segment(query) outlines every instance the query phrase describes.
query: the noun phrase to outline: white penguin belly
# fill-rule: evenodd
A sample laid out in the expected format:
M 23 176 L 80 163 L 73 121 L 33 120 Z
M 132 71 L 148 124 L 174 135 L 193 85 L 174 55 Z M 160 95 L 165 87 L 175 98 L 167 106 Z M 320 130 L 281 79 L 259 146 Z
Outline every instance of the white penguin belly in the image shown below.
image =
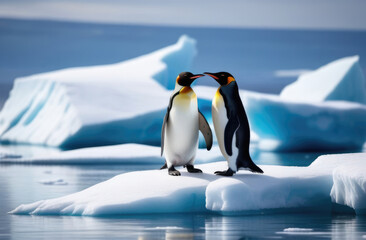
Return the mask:
M 230 157 L 227 153 L 225 148 L 224 137 L 225 128 L 228 122 L 227 113 L 227 112 L 223 98 L 219 92 L 219 90 L 218 90 L 212 102 L 212 115 L 214 126 L 215 131 L 220 150 L 226 159 L 228 163 L 228 165 L 232 170 L 236 172 L 237 170 L 236 160 L 238 155 L 238 150 L 236 146 L 236 136 L 235 138 L 236 133 L 235 132 L 233 137 L 232 144 L 232 154 Z
M 194 160 L 198 146 L 198 136 L 199 126 L 197 97 L 193 91 L 191 94 L 179 94 L 174 100 L 172 108 L 170 112 L 169 119 L 165 131 L 164 149 L 168 167 L 172 166 L 181 166 L 189 163 L 192 164 Z

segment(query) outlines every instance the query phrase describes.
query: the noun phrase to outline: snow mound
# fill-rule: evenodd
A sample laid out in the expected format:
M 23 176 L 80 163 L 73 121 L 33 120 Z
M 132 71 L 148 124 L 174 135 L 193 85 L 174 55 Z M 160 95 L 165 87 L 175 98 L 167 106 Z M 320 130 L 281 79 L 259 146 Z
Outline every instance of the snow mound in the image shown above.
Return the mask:
M 223 214 L 251 214 L 295 211 L 318 211 L 331 213 L 332 207 L 332 200 L 339 204 L 343 204 L 341 200 L 331 198 L 331 190 L 338 183 L 334 180 L 339 175 L 334 175 L 335 170 L 350 166 L 361 169 L 366 169 L 366 153 L 352 154 L 328 155 L 319 157 L 314 163 L 307 167 L 261 166 L 266 175 L 255 174 L 245 171 L 241 171 L 232 178 L 228 178 L 214 175 L 212 172 L 228 168 L 226 162 L 219 162 L 200 165 L 196 165 L 204 173 L 193 174 L 187 173 L 185 169 L 181 169 L 182 177 L 169 176 L 166 170 L 156 170 L 133 172 L 122 174 L 77 193 L 58 198 L 38 201 L 34 203 L 21 205 L 12 211 L 13 214 L 66 215 L 86 215 L 93 216 L 127 214 L 186 212 L 201 212 L 212 211 Z M 348 197 L 354 199 L 365 199 L 365 191 L 352 191 Z M 366 173 L 358 172 L 365 179 Z M 365 214 L 361 211 L 356 211 L 357 214 Z
M 289 101 L 282 98 L 277 95 L 252 92 L 248 91 L 240 90 L 240 95 L 244 105 L 249 121 L 251 129 L 259 138 L 257 139 L 259 148 L 265 150 L 290 151 L 319 150 L 332 150 L 361 149 L 366 141 L 366 105 L 347 101 L 327 101 L 315 103 Z M 202 98 L 209 99 L 215 94 L 217 88 L 197 86 L 194 91 Z M 206 117 L 209 113 L 204 113 Z
M 70 215 L 88 215 L 93 216 L 122 214 L 157 213 L 180 212 L 202 212 L 206 211 L 204 203 L 205 199 L 204 191 L 211 177 L 209 174 L 199 174 L 192 178 L 191 174 L 182 171 L 182 176 L 175 178 L 167 174 L 167 171 L 161 170 L 147 171 L 133 172 L 119 175 L 107 181 L 100 183 L 85 190 L 74 194 L 59 198 L 41 201 L 31 204 L 21 205 L 11 213 L 24 214 L 30 214 L 47 215 L 51 214 Z
M 160 145 L 160 130 L 170 92 L 166 89 L 171 89 L 175 82 L 176 76 L 182 71 L 188 70 L 196 53 L 195 40 L 183 35 L 177 43 L 149 54 L 116 64 L 100 66 L 72 68 L 24 77 L 16 79 L 9 98 L 0 114 L 0 140 L 4 142 L 17 142 L 77 148 L 78 147 L 104 145 L 130 142 Z
M 33 156 L 19 156 L 16 158 L 12 155 L 5 155 L 2 158 L 0 152 L 0 163 L 20 163 L 25 164 L 29 163 L 34 164 L 154 164 L 163 165 L 165 161 L 165 157 L 160 157 L 160 147 L 137 144 L 123 144 L 119 145 L 85 148 L 58 152 L 50 152 L 43 154 L 33 154 Z M 196 156 L 195 163 L 204 163 L 222 160 L 221 153 L 218 146 L 215 144 L 209 152 L 205 149 L 198 149 Z
M 323 155 L 318 158 L 308 167 L 264 166 L 264 171 L 266 175 L 248 175 L 242 178 L 221 178 L 209 184 L 206 191 L 206 208 L 218 212 L 226 214 L 243 214 L 263 212 L 280 212 L 286 209 L 299 211 L 331 211 L 332 202 L 343 205 L 347 205 L 355 209 L 357 214 L 365 214 L 364 210 L 366 195 L 365 188 L 355 188 L 355 184 L 346 186 L 347 187 L 354 187 L 348 192 L 342 189 L 336 193 L 344 198 L 333 198 L 335 188 L 339 189 L 339 176 L 336 172 L 340 169 L 346 172 L 350 167 L 360 169 L 356 175 L 355 179 L 366 179 L 366 172 L 361 170 L 366 169 L 366 153 L 353 154 Z M 352 205 L 343 201 L 346 194 L 348 199 L 357 204 Z M 365 184 L 365 181 L 358 181 L 358 183 Z M 351 171 L 348 175 L 353 176 Z M 357 212 L 357 208 L 362 209 Z
M 313 102 L 318 102 L 330 100 L 340 100 L 356 102 L 366 104 L 366 85 L 362 70 L 359 64 L 359 56 L 353 56 L 340 59 L 332 62 L 312 72 L 303 74 L 293 83 L 286 86 L 281 92 L 280 97 L 286 100 L 294 101 Z

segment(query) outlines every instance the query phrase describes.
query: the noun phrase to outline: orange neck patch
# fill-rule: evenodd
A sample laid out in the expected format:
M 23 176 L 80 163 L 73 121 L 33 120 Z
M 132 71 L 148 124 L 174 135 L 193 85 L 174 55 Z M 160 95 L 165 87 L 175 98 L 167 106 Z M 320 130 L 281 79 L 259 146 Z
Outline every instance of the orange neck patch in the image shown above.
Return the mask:
M 192 90 L 191 87 L 186 87 L 188 86 L 184 87 L 180 90 L 180 93 L 184 94 L 190 92 Z
M 232 82 L 236 80 L 232 77 L 228 77 L 228 83 L 227 84 L 231 83 Z

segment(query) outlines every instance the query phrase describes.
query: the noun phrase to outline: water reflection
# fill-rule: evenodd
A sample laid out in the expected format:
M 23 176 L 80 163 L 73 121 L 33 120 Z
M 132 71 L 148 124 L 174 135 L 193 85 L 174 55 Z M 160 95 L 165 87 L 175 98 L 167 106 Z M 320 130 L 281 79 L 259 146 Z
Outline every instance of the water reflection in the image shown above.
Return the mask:
M 8 215 L 7 212 L 23 203 L 28 203 L 43 199 L 58 197 L 79 191 L 124 172 L 137 170 L 156 169 L 156 165 L 84 165 L 80 166 L 36 165 L 22 165 L 0 164 L 0 239 L 87 239 L 205 239 L 313 239 L 319 238 L 342 239 L 361 239 L 366 233 L 366 217 L 313 214 L 256 215 L 248 216 L 224 216 L 205 214 L 188 214 L 138 215 L 108 218 L 77 217 L 65 216 L 24 216 Z M 306 153 L 310 156 L 299 153 L 279 153 L 257 152 L 256 157 L 260 164 L 275 164 L 292 165 L 311 164 L 314 153 Z M 60 186 L 39 184 L 39 179 L 60 178 L 65 180 L 69 184 Z M 311 229 L 311 232 L 285 232 L 289 228 Z
M 11 235 L 13 239 L 36 239 L 45 238 L 62 239 L 66 238 L 77 239 L 109 238 L 130 239 L 221 239 L 227 240 L 232 239 L 314 239 L 318 238 L 343 239 L 362 239 L 362 236 L 366 234 L 366 218 L 354 217 L 350 216 L 344 217 L 337 217 L 329 215 L 307 214 L 268 215 L 250 216 L 223 216 L 195 214 L 167 214 L 163 215 L 142 215 L 113 218 L 69 217 L 17 216 L 10 216 L 11 228 Z M 291 228 L 310 229 L 310 232 L 292 232 L 286 235 L 284 229 Z

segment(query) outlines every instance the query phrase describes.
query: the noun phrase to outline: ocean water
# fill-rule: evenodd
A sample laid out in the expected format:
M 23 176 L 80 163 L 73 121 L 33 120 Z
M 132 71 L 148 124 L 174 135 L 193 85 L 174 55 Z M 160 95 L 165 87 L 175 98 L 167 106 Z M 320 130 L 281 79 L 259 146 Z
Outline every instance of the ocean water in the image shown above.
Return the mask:
M 241 88 L 260 92 L 277 93 L 287 84 L 295 80 L 297 76 L 290 71 L 278 71 L 283 70 L 314 69 L 335 59 L 358 54 L 361 58 L 361 66 L 366 73 L 366 32 L 348 31 L 315 31 L 248 29 L 185 28 L 71 23 L 47 21 L 32 21 L 0 19 L 0 109 L 8 96 L 14 78 L 42 72 L 77 66 L 85 66 L 114 63 L 139 56 L 173 43 L 183 34 L 187 34 L 197 40 L 198 53 L 191 71 L 197 73 L 208 71 L 229 71 L 236 77 Z M 230 217 L 211 214 L 172 214 L 134 215 L 105 218 L 54 216 L 17 216 L 6 213 L 21 204 L 62 196 L 79 191 L 119 174 L 130 171 L 156 169 L 159 165 L 38 165 L 0 164 L 0 239 L 164 239 L 359 239 L 366 238 L 366 218 L 352 215 L 331 215 L 311 213 L 301 213 L 243 216 Z M 259 164 L 266 164 L 296 166 L 307 166 L 318 156 L 324 153 L 280 153 L 262 152 L 254 149 L 252 153 L 254 160 Z M 25 155 L 49 150 L 27 146 L 5 146 L 15 149 Z M 215 82 L 205 78 L 197 84 L 217 86 Z M 61 185 L 46 185 L 43 181 L 60 179 Z M 305 232 L 288 232 L 284 230 L 290 228 L 309 229 Z

